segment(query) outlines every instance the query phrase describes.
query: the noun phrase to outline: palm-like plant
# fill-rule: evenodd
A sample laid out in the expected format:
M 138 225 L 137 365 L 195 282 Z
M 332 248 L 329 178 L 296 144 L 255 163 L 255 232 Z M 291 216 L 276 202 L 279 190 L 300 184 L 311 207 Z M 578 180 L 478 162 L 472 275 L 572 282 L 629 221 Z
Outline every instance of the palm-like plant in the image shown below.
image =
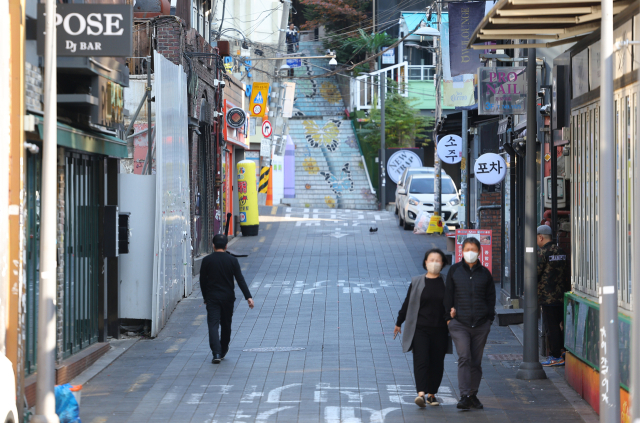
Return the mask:
M 372 56 L 378 53 L 381 48 L 393 45 L 394 39 L 385 32 L 368 34 L 363 29 L 358 29 L 359 37 L 345 40 L 344 43 L 350 45 L 356 52 L 361 51 L 365 53 L 365 58 L 368 59 Z M 375 71 L 375 61 L 373 59 L 368 63 L 370 72 Z

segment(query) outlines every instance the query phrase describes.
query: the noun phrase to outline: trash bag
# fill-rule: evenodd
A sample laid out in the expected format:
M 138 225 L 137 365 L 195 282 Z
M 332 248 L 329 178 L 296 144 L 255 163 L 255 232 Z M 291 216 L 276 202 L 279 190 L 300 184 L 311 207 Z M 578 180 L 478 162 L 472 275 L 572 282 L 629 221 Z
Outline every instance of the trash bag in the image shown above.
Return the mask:
M 415 221 L 413 233 L 416 234 L 426 234 L 429 224 L 431 216 L 429 212 L 424 211 L 420 211 L 417 216 Z
M 71 390 L 72 386 L 69 384 L 55 386 L 56 413 L 59 417 L 61 423 L 81 423 L 79 415 L 79 407 L 76 399 Z

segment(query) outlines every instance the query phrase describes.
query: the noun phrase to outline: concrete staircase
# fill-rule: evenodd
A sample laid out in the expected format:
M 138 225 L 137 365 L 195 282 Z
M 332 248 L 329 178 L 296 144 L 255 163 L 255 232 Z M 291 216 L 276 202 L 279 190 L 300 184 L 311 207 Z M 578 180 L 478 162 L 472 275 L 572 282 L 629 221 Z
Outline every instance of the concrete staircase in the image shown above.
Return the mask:
M 295 158 L 296 167 L 295 176 L 295 198 L 282 199 L 287 203 L 297 207 L 316 208 L 336 208 L 373 210 L 377 209 L 377 199 L 371 192 L 360 149 L 351 124 L 344 114 L 344 106 L 335 77 L 307 80 L 296 80 L 296 95 L 294 103 L 294 117 L 289 119 L 289 134 L 296 145 Z M 295 68 L 294 75 L 299 76 L 317 75 L 328 72 L 328 59 L 303 59 L 302 68 Z M 320 42 L 300 42 L 300 52 L 309 56 L 323 55 L 324 51 Z

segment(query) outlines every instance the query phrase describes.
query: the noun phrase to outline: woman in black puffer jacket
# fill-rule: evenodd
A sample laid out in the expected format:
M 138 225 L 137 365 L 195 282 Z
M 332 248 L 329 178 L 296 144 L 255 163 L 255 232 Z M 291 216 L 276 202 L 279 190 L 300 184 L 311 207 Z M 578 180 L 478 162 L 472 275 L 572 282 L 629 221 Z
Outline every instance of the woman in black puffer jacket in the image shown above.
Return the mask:
M 482 409 L 483 405 L 476 397 L 482 376 L 481 363 L 484 349 L 495 314 L 496 293 L 493 278 L 490 271 L 477 260 L 481 250 L 480 242 L 475 238 L 465 238 L 462 247 L 464 260 L 451 266 L 447 276 L 444 303 L 448 327 L 459 357 L 458 362 L 458 376 L 459 388 L 461 397 L 457 407 L 461 409 Z

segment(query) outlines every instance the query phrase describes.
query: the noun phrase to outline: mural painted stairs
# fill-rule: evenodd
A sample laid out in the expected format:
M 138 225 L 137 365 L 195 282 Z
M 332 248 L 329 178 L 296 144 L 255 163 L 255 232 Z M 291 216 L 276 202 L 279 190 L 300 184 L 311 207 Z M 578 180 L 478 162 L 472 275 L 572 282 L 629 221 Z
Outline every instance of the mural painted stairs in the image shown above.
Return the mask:
M 361 209 L 366 210 L 377 210 L 377 199 L 372 193 L 359 146 L 350 121 L 346 119 L 344 106 L 335 77 L 307 80 L 296 79 L 296 94 L 294 104 L 294 117 L 289 120 L 289 133 L 295 145 L 295 188 L 296 198 L 283 199 L 284 202 L 296 207 Z M 328 72 L 328 59 L 303 59 L 302 68 L 295 68 L 295 76 L 318 75 Z M 300 52 L 310 56 L 315 56 L 325 54 L 320 42 L 300 42 Z

